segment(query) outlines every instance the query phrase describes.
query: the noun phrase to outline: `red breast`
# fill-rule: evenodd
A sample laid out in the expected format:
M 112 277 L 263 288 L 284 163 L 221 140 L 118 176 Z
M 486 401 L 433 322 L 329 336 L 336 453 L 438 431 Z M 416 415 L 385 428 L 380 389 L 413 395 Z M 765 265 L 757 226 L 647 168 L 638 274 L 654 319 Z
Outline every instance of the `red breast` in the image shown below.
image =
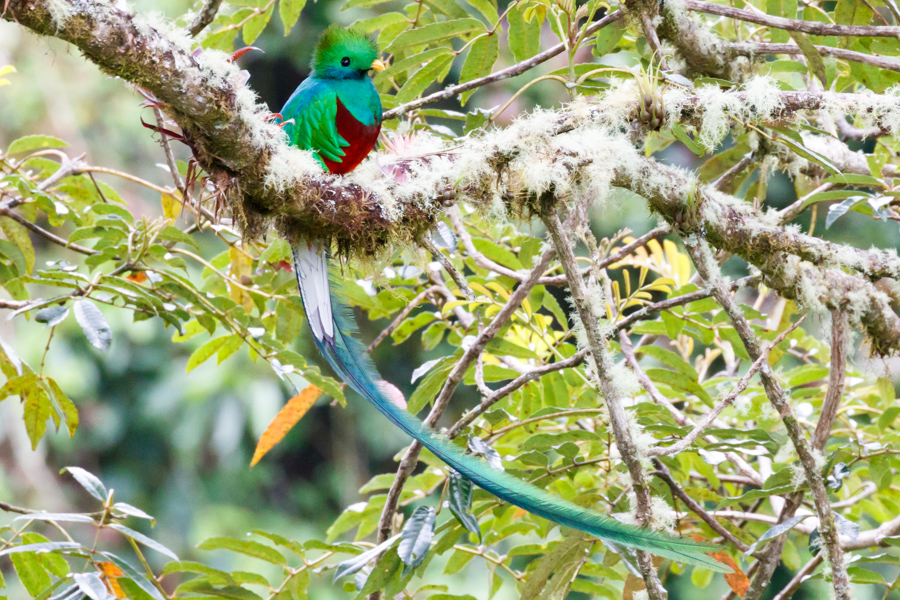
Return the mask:
M 336 118 L 337 131 L 350 145 L 344 148 L 345 155 L 340 162 L 330 160 L 323 157 L 324 162 L 330 172 L 337 174 L 345 174 L 356 168 L 375 146 L 381 127 L 381 122 L 366 126 L 355 118 L 338 98 Z

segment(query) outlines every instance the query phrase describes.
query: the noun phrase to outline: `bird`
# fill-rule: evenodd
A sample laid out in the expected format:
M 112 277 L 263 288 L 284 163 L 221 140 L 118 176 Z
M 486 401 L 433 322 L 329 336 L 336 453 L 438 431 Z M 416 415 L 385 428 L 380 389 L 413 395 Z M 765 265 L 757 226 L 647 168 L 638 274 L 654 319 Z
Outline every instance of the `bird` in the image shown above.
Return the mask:
M 618 521 L 557 497 L 544 490 L 491 466 L 483 459 L 466 453 L 417 419 L 404 408 L 388 399 L 379 386 L 381 379 L 356 336 L 355 324 L 347 306 L 331 293 L 327 241 L 316 238 L 312 237 L 292 245 L 295 276 L 315 345 L 338 376 L 354 390 L 370 402 L 392 423 L 473 483 L 500 499 L 551 521 L 595 536 L 603 541 L 645 551 L 677 561 L 701 566 L 718 572 L 731 572 L 730 568 L 705 554 L 718 550 L 719 546 L 676 537 Z M 333 174 L 345 174 L 355 169 L 376 145 L 382 123 L 382 107 L 379 95 L 369 75 L 370 70 L 384 70 L 376 43 L 362 32 L 334 25 L 323 32 L 314 49 L 310 75 L 295 90 L 280 113 L 290 144 L 313 152 L 323 169 Z

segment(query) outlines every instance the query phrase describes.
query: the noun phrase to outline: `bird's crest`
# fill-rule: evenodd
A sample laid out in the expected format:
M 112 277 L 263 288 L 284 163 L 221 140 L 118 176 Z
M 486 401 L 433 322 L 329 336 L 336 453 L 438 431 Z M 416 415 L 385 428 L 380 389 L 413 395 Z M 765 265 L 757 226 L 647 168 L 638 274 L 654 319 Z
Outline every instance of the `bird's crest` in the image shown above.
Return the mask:
M 337 25 L 332 25 L 322 33 L 315 47 L 311 65 L 317 77 L 343 79 L 364 76 L 378 56 L 378 46 L 367 34 L 354 29 L 350 29 Z

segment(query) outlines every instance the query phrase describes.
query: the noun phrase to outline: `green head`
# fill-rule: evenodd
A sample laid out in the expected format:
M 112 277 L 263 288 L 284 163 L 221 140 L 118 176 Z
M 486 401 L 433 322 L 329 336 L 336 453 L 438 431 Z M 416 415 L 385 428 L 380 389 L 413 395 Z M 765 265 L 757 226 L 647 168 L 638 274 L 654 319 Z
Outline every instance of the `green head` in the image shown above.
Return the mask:
M 334 79 L 362 79 L 370 69 L 383 70 L 385 65 L 378 59 L 378 48 L 375 42 L 366 35 L 354 30 L 332 25 L 324 31 L 318 41 L 314 51 L 311 65 L 317 78 Z

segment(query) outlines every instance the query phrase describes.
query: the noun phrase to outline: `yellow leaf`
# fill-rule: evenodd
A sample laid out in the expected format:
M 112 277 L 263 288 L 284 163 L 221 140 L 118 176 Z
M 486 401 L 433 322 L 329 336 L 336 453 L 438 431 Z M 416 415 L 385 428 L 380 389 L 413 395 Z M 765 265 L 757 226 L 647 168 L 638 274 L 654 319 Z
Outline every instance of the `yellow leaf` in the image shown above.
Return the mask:
M 487 284 L 486 287 L 490 289 L 495 291 L 504 301 L 508 300 L 510 296 L 509 292 L 501 285 L 497 282 L 493 281 Z
M 96 564 L 102 573 L 102 577 L 109 591 L 115 598 L 122 599 L 127 599 L 128 597 L 116 579 L 126 576 L 114 563 L 108 562 L 97 562 Z
M 293 427 L 310 409 L 324 392 L 315 386 L 310 385 L 292 398 L 272 420 L 258 442 L 250 466 L 255 466 L 267 452 L 280 442 Z
M 16 69 L 12 65 L 8 65 L 0 67 L 0 87 L 11 84 L 9 80 L 3 78 L 3 76 L 12 73 L 16 72 Z
M 232 279 L 236 280 L 249 287 L 252 282 L 251 276 L 252 272 L 252 258 L 236 246 L 232 246 L 229 251 L 230 261 L 230 275 Z M 238 304 L 243 306 L 247 314 L 251 314 L 254 306 L 252 298 L 248 292 L 240 287 L 229 282 L 228 284 L 230 297 Z
M 179 191 L 174 194 L 165 192 L 161 194 L 161 200 L 163 211 L 165 218 L 172 220 L 176 219 L 179 215 L 183 206 Z
M 722 552 L 711 553 L 711 557 L 732 568 L 734 572 L 724 575 L 725 580 L 737 596 L 743 598 L 749 589 L 750 583 L 748 578 L 736 563 L 733 558 L 726 553 Z
M 477 282 L 469 283 L 470 288 L 481 294 L 485 296 L 489 299 L 493 299 L 493 295 L 490 290 L 483 285 Z

